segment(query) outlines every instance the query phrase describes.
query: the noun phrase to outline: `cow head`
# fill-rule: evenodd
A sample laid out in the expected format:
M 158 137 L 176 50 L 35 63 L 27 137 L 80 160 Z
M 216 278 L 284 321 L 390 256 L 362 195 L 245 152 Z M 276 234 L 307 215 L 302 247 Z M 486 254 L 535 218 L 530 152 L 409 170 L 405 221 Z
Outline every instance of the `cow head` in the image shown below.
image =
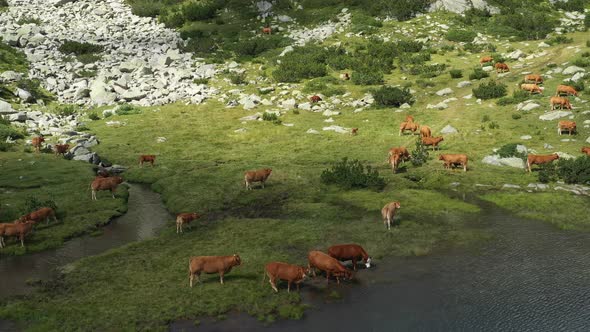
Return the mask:
M 238 254 L 234 254 L 233 256 L 233 260 L 234 266 L 238 266 L 241 265 L 241 259 L 239 255 Z
M 264 172 L 266 175 L 266 177 L 269 177 L 271 175 L 272 171 L 272 169 L 270 168 L 266 168 L 265 167 Z
M 440 142 L 444 141 L 444 138 L 441 136 L 440 136 L 436 138 L 438 142 Z
M 196 219 L 202 217 L 195 212 L 191 213 L 190 216 L 194 219 Z
M 396 209 L 400 209 L 401 207 L 400 202 L 393 202 L 395 203 L 394 206 Z
M 438 160 L 444 160 L 444 158 L 445 160 L 444 155 L 441 154 L 441 156 L 440 154 Z
M 556 153 L 553 154 L 553 159 L 555 160 L 559 159 L 559 155 Z

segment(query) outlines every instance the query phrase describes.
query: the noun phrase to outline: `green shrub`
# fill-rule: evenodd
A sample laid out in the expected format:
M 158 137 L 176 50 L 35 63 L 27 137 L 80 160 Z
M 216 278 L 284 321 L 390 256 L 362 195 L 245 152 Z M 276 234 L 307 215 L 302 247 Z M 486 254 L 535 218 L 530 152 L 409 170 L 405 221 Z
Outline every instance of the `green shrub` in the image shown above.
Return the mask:
M 264 112 L 266 113 L 263 113 L 263 120 L 266 121 L 272 122 L 275 124 L 281 124 L 282 122 L 279 118 L 277 114 L 268 112 Z
M 405 103 L 412 105 L 415 101 L 414 96 L 410 92 L 408 88 L 401 88 L 389 86 L 382 86 L 373 93 L 375 101 L 378 106 L 393 107 L 399 107 Z
M 239 85 L 247 83 L 246 80 L 246 73 L 244 72 L 240 73 L 232 72 L 228 75 L 228 79 L 229 78 L 231 83 L 234 84 Z
M 498 129 L 500 128 L 499 124 L 494 121 L 493 121 L 488 124 L 488 128 L 492 130 L 494 129 Z
M 360 67 L 352 73 L 351 78 L 352 82 L 356 85 L 376 85 L 384 83 L 384 74 L 379 69 L 366 66 Z
M 507 87 L 503 83 L 499 83 L 495 81 L 491 81 L 487 83 L 483 83 L 478 87 L 472 89 L 473 95 L 477 98 L 484 99 L 482 100 L 497 98 L 505 96 L 507 93 Z
M 396 18 L 397 20 L 404 21 L 412 18 L 418 14 L 427 12 L 431 2 L 430 0 L 375 0 L 373 1 L 362 2 L 363 6 L 368 6 L 369 13 L 376 16 L 388 16 Z
M 7 1 L 8 0 L 0 0 L 0 8 L 6 7 L 10 6 L 9 5 Z
M 268 50 L 273 49 L 284 46 L 286 46 L 286 39 L 278 35 L 268 36 L 258 37 L 252 38 L 242 39 L 232 45 L 231 49 L 239 56 L 256 56 Z
M 515 36 L 521 39 L 529 39 L 536 40 L 544 38 L 548 33 L 552 32 L 559 22 L 547 11 L 540 8 L 542 7 L 535 8 L 536 5 L 530 4 L 523 2 L 512 6 L 508 8 L 502 8 L 502 14 L 491 18 L 490 30 L 488 32 L 492 34 L 498 34 L 504 36 Z
M 77 108 L 72 105 L 65 105 L 56 109 L 56 114 L 62 117 L 65 117 L 70 116 L 76 114 L 77 110 Z
M 469 79 L 472 80 L 485 78 L 489 77 L 489 74 L 480 68 L 474 68 L 472 72 L 472 73 L 469 74 Z
M 162 11 L 159 20 L 159 21 L 163 23 L 166 27 L 171 28 L 179 28 L 183 26 L 185 21 L 184 17 L 181 11 L 173 10 Z
M 590 28 L 590 15 L 586 15 L 584 21 L 584 25 L 586 28 Z M 590 47 L 590 41 L 586 41 L 586 46 L 589 47 Z
M 76 72 L 76 76 L 82 78 L 89 78 L 96 77 L 97 72 L 94 70 L 81 70 L 83 71 Z
M 584 81 L 582 80 L 575 81 L 571 80 L 566 80 L 562 83 L 565 85 L 568 85 L 574 87 L 575 90 L 579 92 L 582 91 L 584 91 L 585 88 Z
M 470 30 L 458 29 L 452 29 L 448 31 L 446 36 L 447 40 L 457 42 L 472 42 L 477 35 L 475 31 Z
M 479 53 L 484 51 L 489 52 L 494 52 L 496 51 L 496 47 L 495 45 L 490 43 L 482 44 L 477 44 L 469 42 L 464 45 L 463 46 L 463 50 L 466 51 L 473 53 Z
M 411 157 L 412 155 L 411 161 L 414 166 L 420 166 L 426 163 L 428 159 L 429 155 L 428 147 L 422 143 L 421 139 L 417 139 L 415 146 L 415 148 L 411 153 Z
M 210 19 L 214 17 L 218 8 L 215 3 L 209 2 L 195 2 L 191 1 L 182 6 L 182 11 L 184 18 L 188 21 L 198 21 Z
M 420 65 L 412 66 L 409 71 L 410 74 L 415 75 L 419 75 L 422 77 L 427 78 L 431 78 L 436 77 L 442 74 L 446 68 L 446 64 L 434 64 L 430 65 Z
M 275 80 L 282 82 L 298 82 L 302 79 L 306 79 L 325 76 L 327 72 L 326 60 L 327 56 L 327 51 L 320 47 L 311 45 L 312 46 L 298 47 L 294 48 L 294 51 L 287 53 L 281 60 L 281 62 L 276 70 L 272 74 Z
M 544 183 L 554 182 L 558 180 L 557 170 L 556 163 L 548 163 L 544 164 L 541 164 L 538 173 L 538 178 L 539 182 Z
M 570 184 L 578 183 L 579 184 L 585 184 L 590 183 L 590 156 L 584 156 L 573 159 L 559 159 L 557 166 L 557 173 L 560 178 L 567 183 Z
M 395 44 L 395 48 L 397 52 L 410 53 L 416 53 L 420 52 L 423 48 L 424 46 L 425 45 L 421 42 L 410 40 L 400 40 Z
M 514 90 L 512 96 L 510 97 L 504 97 L 499 99 L 496 103 L 497 105 L 502 106 L 513 104 L 516 104 L 524 101 L 530 98 L 530 94 L 526 91 L 522 90 L 518 89 L 520 90 Z
M 90 113 L 88 116 L 90 120 L 97 121 L 95 120 L 100 120 L 100 117 L 96 114 L 98 113 Z
M 39 25 L 41 24 L 41 20 L 37 18 L 28 17 L 24 17 L 20 19 L 16 22 L 20 25 L 29 24 L 34 24 Z M 0 7 L 2 7 L 1 4 Z
M 511 115 L 512 119 L 517 120 L 522 118 L 522 115 L 518 113 L 514 113 Z
M 357 62 L 351 55 L 347 54 L 345 49 L 340 47 L 335 49 L 334 47 L 329 49 L 329 54 L 327 58 L 327 64 L 335 70 L 342 70 L 355 67 Z
M 65 54 L 73 54 L 77 56 L 85 54 L 101 53 L 104 49 L 103 46 L 84 42 L 78 42 L 70 40 L 67 40 L 62 43 L 62 45 L 57 49 L 61 52 Z
M 129 104 L 123 104 L 119 106 L 120 107 L 116 110 L 116 114 L 119 115 L 131 115 L 140 114 L 142 113 L 141 109 Z
M 571 43 L 573 42 L 573 38 L 569 38 L 563 35 L 558 35 L 556 36 L 551 38 L 547 40 L 546 39 L 547 44 L 552 45 L 564 44 Z
M 18 130 L 11 125 L 7 120 L 6 122 L 8 123 L 0 123 L 0 142 L 5 142 L 8 137 L 9 139 L 9 137 L 13 140 L 20 139 L 24 138 L 24 137 L 23 133 Z
M 361 28 L 368 27 L 382 27 L 383 23 L 373 17 L 364 14 L 358 13 L 360 14 L 355 14 L 352 18 L 351 22 L 352 24 Z
M 193 82 L 195 84 L 202 84 L 207 85 L 209 81 L 209 78 L 197 78 L 199 79 L 194 79 Z
M 590 52 L 583 52 L 580 56 L 584 58 L 586 58 L 590 57 Z
M 573 0 L 563 1 L 557 0 L 559 1 L 555 1 L 551 4 L 557 9 L 560 9 L 566 11 L 573 11 L 584 12 L 585 4 L 589 1 L 585 0 Z
M 462 70 L 458 69 L 451 69 L 449 72 L 450 76 L 455 79 L 460 78 L 464 77 L 463 76 Z
M 102 56 L 94 54 L 83 54 L 77 56 L 78 61 L 84 64 L 88 64 L 96 62 L 100 60 L 101 60 Z
M 334 184 L 342 187 L 346 189 L 353 189 L 368 188 L 376 190 L 380 190 L 384 188 L 386 184 L 384 178 L 380 177 L 378 171 L 374 169 L 369 165 L 364 165 L 358 160 L 349 161 L 348 158 L 343 158 L 342 161 L 333 164 L 330 168 L 323 171 L 320 178 L 322 183 L 327 184 Z
M 510 143 L 504 145 L 498 149 L 499 150 L 495 153 L 497 154 L 502 158 L 516 157 L 524 159 L 528 158 L 527 157 L 527 155 L 523 153 L 518 152 L 517 147 L 518 143 Z
M 487 122 L 491 120 L 491 117 L 490 119 L 489 114 L 488 116 L 487 114 L 483 116 L 481 122 Z
M 585 57 L 581 57 L 573 60 L 572 63 L 573 65 L 581 67 L 590 67 L 590 58 Z
M 132 13 L 138 16 L 147 17 L 155 17 L 165 12 L 166 8 L 180 3 L 185 0 L 126 0 L 131 5 Z
M 418 79 L 417 78 L 416 83 L 419 87 L 426 89 L 424 88 L 434 87 L 436 84 L 430 80 Z M 410 81 L 409 83 L 411 83 Z

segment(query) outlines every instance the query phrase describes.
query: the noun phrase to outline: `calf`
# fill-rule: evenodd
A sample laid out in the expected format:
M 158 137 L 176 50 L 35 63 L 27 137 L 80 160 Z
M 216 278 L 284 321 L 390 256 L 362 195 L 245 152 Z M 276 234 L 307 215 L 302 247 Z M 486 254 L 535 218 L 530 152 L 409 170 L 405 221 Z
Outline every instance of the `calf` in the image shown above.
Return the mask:
M 567 120 L 563 120 L 558 122 L 557 129 L 559 135 L 562 135 L 562 131 L 568 131 L 568 134 L 571 135 L 576 132 L 576 122 Z
M 54 147 L 54 152 L 56 157 L 61 154 L 63 156 L 65 156 L 65 152 L 66 154 L 70 146 L 69 144 L 56 144 Z
M 528 74 L 530 75 L 525 75 L 524 81 L 527 83 L 543 84 L 543 79 L 541 75 L 535 74 Z
M 299 292 L 300 284 L 306 278 L 309 271 L 307 268 L 295 265 L 293 265 L 281 262 L 271 262 L 265 265 L 265 273 L 263 277 L 263 283 L 267 275 L 272 288 L 275 292 L 279 292 L 275 281 L 286 280 L 288 283 L 288 292 L 290 292 L 290 287 L 292 283 L 295 283 Z
M 24 240 L 27 235 L 30 234 L 33 228 L 34 222 L 29 220 L 23 223 L 5 224 L 1 224 L 4 225 L 0 227 L 0 249 L 6 246 L 4 238 L 6 236 L 10 237 L 12 236 L 16 236 L 20 239 L 21 247 L 24 247 Z
M 400 202 L 395 201 L 387 204 L 383 207 L 381 211 L 384 224 L 386 224 L 389 231 L 395 215 L 396 210 L 401 208 Z
M 97 201 L 96 192 L 102 190 L 110 190 L 113 198 L 115 198 L 115 192 L 118 185 L 123 182 L 122 178 L 118 176 L 109 177 L 105 178 L 101 177 L 96 177 L 91 184 L 92 194 L 92 199 Z
M 534 93 L 538 93 L 542 94 L 543 92 L 541 88 L 536 84 L 528 84 L 524 83 L 526 84 L 521 84 L 520 88 L 523 90 L 528 91 L 532 94 L 531 95 Z
M 401 158 L 402 157 L 398 154 L 393 154 L 389 156 L 389 160 L 388 161 L 391 166 L 392 170 L 392 173 L 396 173 L 397 168 L 399 165 Z
M 370 268 L 371 258 L 364 249 L 360 245 L 354 244 L 343 244 L 341 245 L 335 245 L 328 248 L 328 255 L 341 261 L 345 261 L 352 260 L 353 268 L 356 272 L 356 263 L 360 260 L 364 262 L 366 268 Z
M 351 135 L 356 135 L 358 132 L 358 128 L 352 128 L 351 131 Z
M 559 96 L 563 94 L 567 95 L 571 95 L 578 96 L 578 92 L 576 91 L 574 87 L 566 85 L 558 85 L 556 91 L 556 96 Z
M 493 62 L 493 58 L 490 56 L 483 56 L 485 57 L 481 57 L 479 63 L 480 61 L 480 66 L 482 66 L 482 68 L 484 64 L 488 63 Z
M 225 274 L 230 272 L 233 267 L 241 265 L 241 260 L 239 254 L 235 254 L 231 256 L 194 256 L 189 259 L 189 282 L 191 289 L 193 286 L 193 281 L 196 275 L 197 282 L 200 282 L 200 275 L 203 271 L 208 274 L 219 273 L 220 277 L 220 283 L 223 284 L 223 278 Z
M 563 97 L 560 97 L 552 96 L 550 99 L 551 110 L 553 110 L 557 107 L 554 106 L 559 105 L 560 107 L 560 109 L 565 109 L 564 108 L 572 110 L 572 107 L 568 99 Z
M 590 147 L 583 147 L 581 150 L 581 152 L 586 154 L 586 155 L 590 156 Z
M 145 162 L 148 162 L 152 165 L 150 166 L 154 166 L 154 164 L 156 157 L 155 155 L 141 155 L 139 158 L 139 166 L 142 167 Z
M 437 137 L 422 137 L 421 142 L 426 146 L 432 146 L 434 152 L 435 148 L 438 148 L 438 144 L 443 141 L 444 141 L 444 138 L 441 136 Z
M 431 132 L 431 128 L 428 126 L 421 126 L 420 131 L 420 136 L 423 137 L 432 137 Z
M 399 136 L 401 136 L 404 131 L 411 131 L 413 135 L 419 128 L 420 127 L 419 124 L 412 122 L 402 122 L 400 125 Z
M 262 33 L 265 34 L 271 35 L 272 30 L 271 27 L 263 27 L 262 29 Z
M 181 213 L 177 214 L 176 223 L 176 228 L 177 234 L 182 233 L 183 233 L 183 229 L 182 229 L 184 224 L 188 224 L 194 220 L 200 218 L 201 216 L 194 212 L 192 213 Z
M 33 137 L 32 139 L 32 143 L 31 143 L 37 153 L 39 153 L 41 148 L 42 144 L 45 140 L 43 136 L 39 136 L 37 137 Z
M 55 222 L 57 222 L 57 218 L 56 217 L 55 212 L 52 208 L 46 207 L 44 207 L 23 216 L 18 219 L 18 223 L 19 222 L 23 223 L 27 221 L 32 221 L 35 223 L 45 220 L 48 225 L 48 223 L 51 216 Z
M 256 182 L 261 182 L 263 189 L 265 183 L 271 174 L 273 169 L 267 168 L 263 169 L 250 171 L 245 172 L 244 180 L 245 182 L 246 189 L 251 190 L 252 190 L 251 183 Z
M 531 167 L 531 166 L 535 164 L 539 165 L 541 164 L 550 163 L 554 160 L 555 160 L 559 159 L 559 155 L 555 154 L 547 155 L 539 155 L 529 154 L 527 157 L 527 168 L 528 172 L 532 172 Z
M 313 274 L 315 278 L 316 274 L 316 268 L 322 271 L 326 272 L 326 277 L 328 284 L 329 282 L 330 275 L 335 276 L 339 285 L 340 277 L 344 277 L 346 279 L 352 279 L 352 273 L 342 265 L 339 261 L 332 257 L 322 252 L 318 251 L 310 251 L 308 255 L 308 267 Z
M 503 63 L 497 63 L 496 62 L 495 67 L 497 73 L 501 73 L 510 71 L 510 70 L 507 64 Z
M 464 154 L 441 154 L 438 159 L 444 161 L 444 165 L 445 169 L 449 168 L 449 169 L 454 166 L 459 165 L 463 166 L 464 172 L 468 171 L 467 170 L 468 157 Z
M 322 99 L 321 97 L 317 95 L 314 95 L 310 97 L 310 101 L 313 103 L 316 103 L 323 100 Z

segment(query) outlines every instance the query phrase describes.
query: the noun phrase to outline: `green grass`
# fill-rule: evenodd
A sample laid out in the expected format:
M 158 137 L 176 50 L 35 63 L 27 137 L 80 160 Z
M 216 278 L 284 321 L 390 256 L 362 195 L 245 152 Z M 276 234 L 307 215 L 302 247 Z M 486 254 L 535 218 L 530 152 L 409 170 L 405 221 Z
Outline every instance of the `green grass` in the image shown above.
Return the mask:
M 27 72 L 28 68 L 28 64 L 26 60 L 26 56 L 21 52 L 1 42 L 0 43 L 0 73 L 9 70 L 23 73 Z
M 0 249 L 1 255 L 19 255 L 60 247 L 67 239 L 92 232 L 109 221 L 113 217 L 126 212 L 127 189 L 122 185 L 118 191 L 118 199 L 114 200 L 102 191 L 99 195 L 99 201 L 91 203 L 89 185 L 93 179 L 94 175 L 89 165 L 85 163 L 65 160 L 61 158 L 57 158 L 52 154 L 41 154 L 10 152 L 2 152 L 0 156 L 0 162 L 2 173 L 8 175 L 0 177 L 0 222 L 10 222 L 30 211 L 24 211 L 24 203 L 28 197 L 35 197 L 43 201 L 53 200 L 57 206 L 58 223 L 40 224 L 34 234 L 26 239 L 26 247 L 22 248 L 10 239 L 7 248 Z

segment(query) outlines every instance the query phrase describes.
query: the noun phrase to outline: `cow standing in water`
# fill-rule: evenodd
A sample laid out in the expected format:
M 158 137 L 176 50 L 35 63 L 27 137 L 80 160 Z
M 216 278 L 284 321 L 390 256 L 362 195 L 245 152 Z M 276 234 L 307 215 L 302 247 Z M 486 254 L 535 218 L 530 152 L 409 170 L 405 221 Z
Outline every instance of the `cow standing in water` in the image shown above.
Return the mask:
M 328 248 L 328 254 L 332 257 L 337 259 L 340 261 L 346 261 L 351 260 L 353 265 L 353 270 L 356 271 L 357 267 L 356 265 L 357 261 L 363 261 L 367 269 L 371 267 L 371 259 L 363 247 L 357 244 L 343 244 L 341 245 L 335 245 Z

